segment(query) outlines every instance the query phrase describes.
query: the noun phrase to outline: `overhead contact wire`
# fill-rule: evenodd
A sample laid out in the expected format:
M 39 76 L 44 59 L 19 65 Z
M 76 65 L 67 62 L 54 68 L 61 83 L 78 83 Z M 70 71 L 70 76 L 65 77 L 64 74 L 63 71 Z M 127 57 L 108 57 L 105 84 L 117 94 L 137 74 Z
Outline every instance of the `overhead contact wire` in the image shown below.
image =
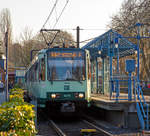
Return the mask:
M 58 0 L 56 0 L 52 9 L 50 12 L 50 13 L 47 18 L 45 22 L 42 27 L 43 29 L 50 18 L 58 2 Z
M 65 5 L 60 14 L 56 22 L 53 27 L 53 29 L 54 29 L 58 22 L 64 11 L 69 1 L 70 0 L 67 0 Z

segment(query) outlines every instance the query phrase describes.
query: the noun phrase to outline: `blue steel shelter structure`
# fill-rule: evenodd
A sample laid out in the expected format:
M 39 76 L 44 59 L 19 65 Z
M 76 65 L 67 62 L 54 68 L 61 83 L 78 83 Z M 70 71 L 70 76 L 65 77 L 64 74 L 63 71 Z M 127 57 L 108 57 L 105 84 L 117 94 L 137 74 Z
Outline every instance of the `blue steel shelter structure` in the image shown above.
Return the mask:
M 98 58 L 101 58 L 102 62 L 102 68 L 101 72 L 102 80 L 102 91 L 100 92 L 104 93 L 109 92 L 111 98 L 111 95 L 114 90 L 115 88 L 116 95 L 116 100 L 118 99 L 119 95 L 119 88 L 118 83 L 119 79 L 121 76 L 121 74 L 119 74 L 120 69 L 119 66 L 119 59 L 128 56 L 130 56 L 136 53 L 138 54 L 139 51 L 138 46 L 130 42 L 125 38 L 123 36 L 112 30 L 109 30 L 109 31 L 98 37 L 93 40 L 84 46 L 83 49 L 88 49 L 90 52 L 91 56 L 91 60 L 92 62 L 95 61 L 95 66 L 99 67 L 98 66 Z M 97 89 L 98 87 L 98 68 L 96 68 L 95 71 L 97 71 L 95 75 L 97 82 Z M 137 63 L 136 67 L 137 65 L 136 75 L 139 75 L 139 63 Z M 134 64 L 130 63 L 130 65 L 127 65 L 129 69 L 135 66 Z M 116 60 L 117 63 L 114 68 L 113 66 L 113 60 Z M 115 69 L 117 74 L 115 77 L 113 74 L 113 69 Z M 135 72 L 135 71 L 136 70 L 132 71 L 128 70 L 130 71 L 125 71 L 130 73 Z M 131 99 L 131 94 L 132 96 L 131 92 L 128 97 L 128 99 Z M 139 62 L 139 58 L 138 56 L 136 61 Z M 116 87 L 114 88 L 114 83 L 116 83 Z M 105 78 L 107 79 L 107 84 L 105 79 Z
M 88 43 L 84 46 L 82 48 L 90 51 L 91 59 L 91 68 L 92 72 L 91 83 L 92 89 L 91 87 L 92 92 L 97 94 L 106 95 L 113 101 L 120 102 L 121 100 L 126 101 L 133 101 L 136 103 L 136 107 L 139 121 L 142 129 L 146 129 L 149 130 L 149 107 L 144 98 L 142 90 L 140 86 L 139 72 L 140 66 L 140 54 L 139 41 L 140 39 L 138 34 L 136 38 L 138 42 L 135 44 L 129 41 L 127 36 L 125 37 L 111 29 L 105 33 L 97 37 L 93 40 Z M 125 73 L 121 72 L 120 65 L 120 61 L 123 57 L 125 61 L 124 68 L 124 72 Z M 122 97 L 123 92 L 121 91 L 126 92 L 124 96 Z

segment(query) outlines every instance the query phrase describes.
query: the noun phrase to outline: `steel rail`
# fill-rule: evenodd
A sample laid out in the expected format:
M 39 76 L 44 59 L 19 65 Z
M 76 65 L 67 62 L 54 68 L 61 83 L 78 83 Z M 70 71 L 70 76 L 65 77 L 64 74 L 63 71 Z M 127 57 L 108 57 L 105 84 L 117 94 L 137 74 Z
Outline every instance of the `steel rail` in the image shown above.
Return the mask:
M 88 121 L 84 120 L 82 120 L 83 122 L 93 127 L 99 131 L 109 136 L 113 136 L 114 135 L 110 133 L 95 125 Z
M 58 127 L 54 121 L 50 120 L 49 121 L 49 122 L 52 126 L 56 132 L 59 136 L 68 136 L 64 133 L 63 132 L 59 127 Z

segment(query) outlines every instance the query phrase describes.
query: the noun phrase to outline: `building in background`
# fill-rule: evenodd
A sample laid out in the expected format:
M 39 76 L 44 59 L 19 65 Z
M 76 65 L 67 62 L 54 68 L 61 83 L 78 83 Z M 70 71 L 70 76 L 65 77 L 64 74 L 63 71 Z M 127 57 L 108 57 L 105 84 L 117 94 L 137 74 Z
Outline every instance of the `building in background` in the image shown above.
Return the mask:
M 24 67 L 16 67 L 15 70 L 15 84 L 17 84 L 22 87 L 24 87 L 25 79 L 25 72 L 26 68 Z

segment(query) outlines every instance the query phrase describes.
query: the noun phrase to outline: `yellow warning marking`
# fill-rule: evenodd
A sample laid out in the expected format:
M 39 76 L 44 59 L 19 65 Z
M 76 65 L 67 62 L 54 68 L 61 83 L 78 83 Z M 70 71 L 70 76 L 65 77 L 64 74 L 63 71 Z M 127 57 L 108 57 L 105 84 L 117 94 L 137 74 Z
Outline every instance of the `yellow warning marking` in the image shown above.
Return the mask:
M 81 133 L 85 133 L 86 132 L 91 133 L 96 132 L 96 129 L 81 129 Z

